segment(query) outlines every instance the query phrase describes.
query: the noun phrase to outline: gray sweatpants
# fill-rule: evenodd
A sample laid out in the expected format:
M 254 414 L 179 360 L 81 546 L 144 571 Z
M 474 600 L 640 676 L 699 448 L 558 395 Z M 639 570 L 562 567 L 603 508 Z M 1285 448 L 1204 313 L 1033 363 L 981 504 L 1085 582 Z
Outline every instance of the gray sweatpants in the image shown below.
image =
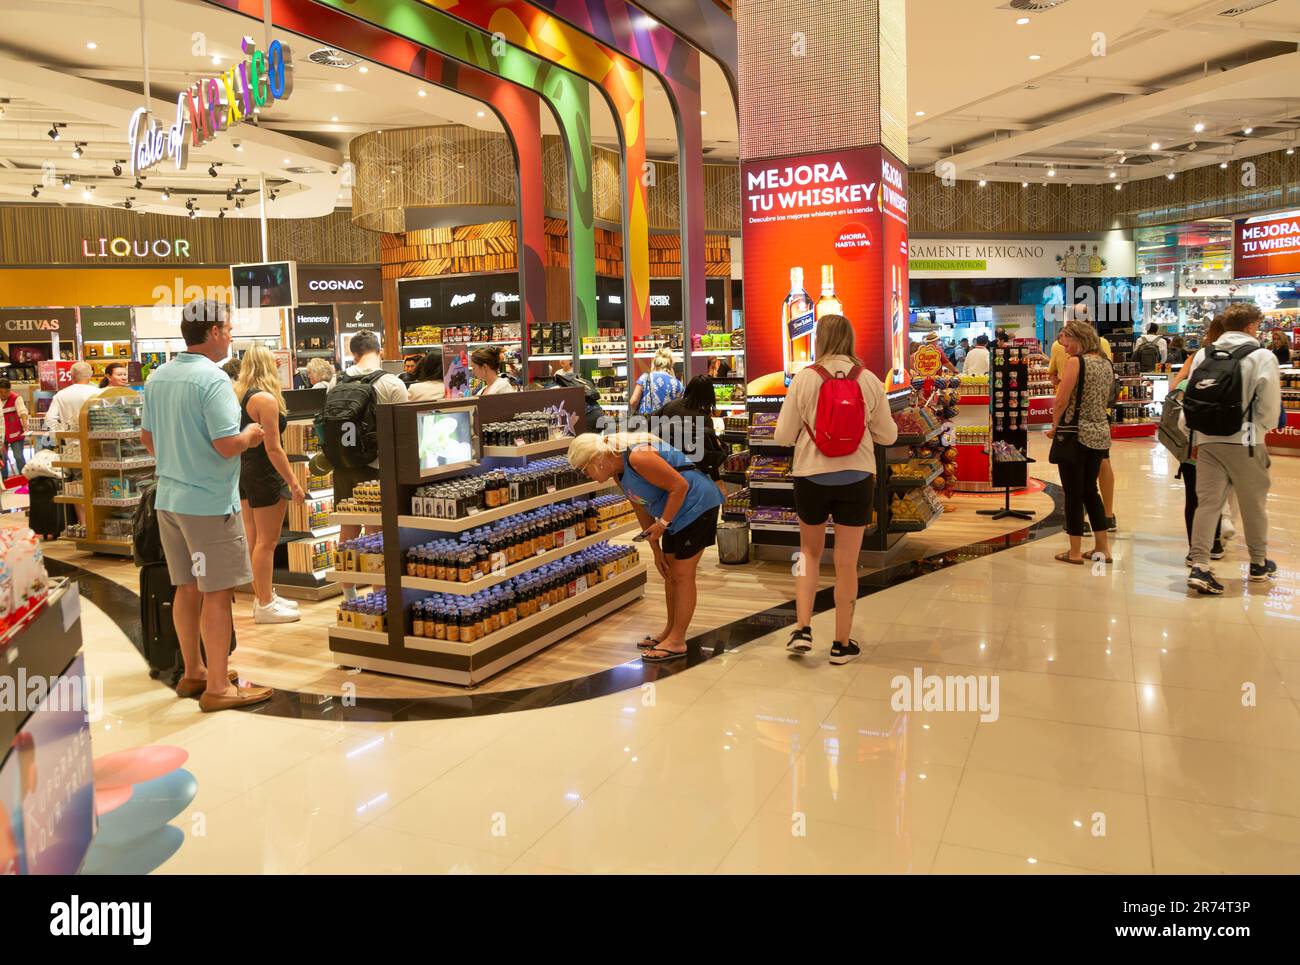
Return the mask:
M 1192 564 L 1201 568 L 1208 568 L 1215 530 L 1230 488 L 1235 491 L 1240 511 L 1239 521 L 1244 529 L 1246 541 L 1252 563 L 1263 563 L 1267 555 L 1268 521 L 1266 503 L 1270 482 L 1270 459 L 1264 445 L 1256 445 L 1252 456 L 1250 447 L 1238 444 L 1212 443 L 1198 446 L 1196 459 L 1198 505 L 1193 523 L 1191 549 Z

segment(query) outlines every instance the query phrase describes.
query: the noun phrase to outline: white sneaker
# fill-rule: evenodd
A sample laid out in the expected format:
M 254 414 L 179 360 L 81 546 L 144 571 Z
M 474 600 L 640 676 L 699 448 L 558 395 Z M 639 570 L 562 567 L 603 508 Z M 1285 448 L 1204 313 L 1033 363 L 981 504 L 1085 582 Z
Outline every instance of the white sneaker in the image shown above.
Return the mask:
M 272 603 L 293 611 L 297 612 L 300 608 L 298 601 L 281 597 L 273 590 L 272 597 Z
M 1221 540 L 1225 541 L 1235 537 L 1236 533 L 1235 526 L 1231 517 L 1225 514 L 1221 518 L 1221 525 L 1220 530 L 1221 536 Z
M 299 621 L 301 617 L 298 611 L 280 606 L 279 601 L 273 599 L 271 603 L 265 606 L 255 603 L 254 610 L 254 623 L 259 624 L 279 624 Z

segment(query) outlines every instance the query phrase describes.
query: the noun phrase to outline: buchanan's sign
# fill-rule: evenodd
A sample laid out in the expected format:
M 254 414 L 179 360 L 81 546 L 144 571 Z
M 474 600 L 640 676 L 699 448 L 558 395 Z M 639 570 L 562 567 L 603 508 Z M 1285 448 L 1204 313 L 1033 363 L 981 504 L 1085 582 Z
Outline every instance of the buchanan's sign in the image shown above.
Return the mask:
M 180 171 L 187 166 L 189 147 L 198 148 L 214 139 L 217 134 L 251 118 L 262 110 L 291 95 L 293 84 L 291 53 L 279 40 L 272 41 L 266 52 L 259 50 L 251 37 L 244 37 L 241 46 L 247 59 L 218 75 L 200 79 L 178 95 L 175 121 L 166 129 L 161 122 L 153 119 L 147 106 L 136 109 L 128 124 L 131 175 L 138 175 L 169 158 Z

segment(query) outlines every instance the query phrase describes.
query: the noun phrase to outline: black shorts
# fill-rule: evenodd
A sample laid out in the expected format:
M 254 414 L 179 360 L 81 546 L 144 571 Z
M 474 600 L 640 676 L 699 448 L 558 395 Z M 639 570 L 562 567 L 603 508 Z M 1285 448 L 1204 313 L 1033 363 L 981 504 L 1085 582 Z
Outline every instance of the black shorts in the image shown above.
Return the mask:
M 275 505 L 277 501 L 291 499 L 290 487 L 277 474 L 274 478 L 260 477 L 246 482 L 241 475 L 239 489 L 240 499 L 248 502 L 250 508 L 265 508 Z
M 794 492 L 797 515 L 802 522 L 812 526 L 824 525 L 830 516 L 835 524 L 850 526 L 866 526 L 871 519 L 874 490 L 874 477 L 870 475 L 858 482 L 839 485 L 822 485 L 800 477 L 794 478 Z
M 661 538 L 661 547 L 664 553 L 679 559 L 690 559 L 715 542 L 720 508 L 715 506 L 703 513 L 676 533 L 665 533 Z

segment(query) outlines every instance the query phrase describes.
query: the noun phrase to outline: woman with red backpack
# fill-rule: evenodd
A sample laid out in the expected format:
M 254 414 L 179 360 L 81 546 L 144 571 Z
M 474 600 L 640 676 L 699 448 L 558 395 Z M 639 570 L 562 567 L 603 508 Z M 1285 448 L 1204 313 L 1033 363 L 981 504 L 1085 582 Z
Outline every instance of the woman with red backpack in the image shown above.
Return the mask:
M 866 525 L 871 521 L 876 463 L 875 446 L 894 444 L 899 433 L 881 383 L 855 356 L 854 332 L 847 318 L 828 314 L 816 322 L 815 364 L 799 371 L 791 382 L 773 437 L 777 445 L 794 447 L 792 472 L 803 565 L 796 580 L 797 623 L 786 649 L 800 657 L 812 650 L 811 620 L 829 516 L 834 524 L 835 634 L 829 657 L 832 664 L 846 664 L 861 654 L 857 643 L 850 639 L 855 602 L 858 594 L 858 560 Z
M 3 413 L 3 443 L 0 447 L 0 477 L 8 479 L 8 456 L 12 452 L 18 475 L 23 473 L 25 462 L 25 436 L 28 413 L 24 400 L 18 393 L 12 390 L 10 380 L 6 378 L 0 378 L 0 409 Z

